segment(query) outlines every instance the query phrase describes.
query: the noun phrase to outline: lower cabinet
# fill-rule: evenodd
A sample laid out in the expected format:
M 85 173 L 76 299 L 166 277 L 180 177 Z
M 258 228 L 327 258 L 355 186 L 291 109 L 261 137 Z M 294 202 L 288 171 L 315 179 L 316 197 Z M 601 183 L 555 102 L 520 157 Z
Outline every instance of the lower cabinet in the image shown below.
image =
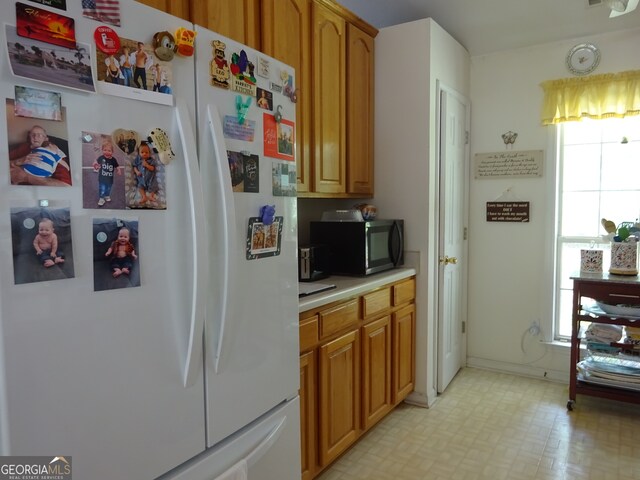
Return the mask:
M 302 480 L 308 480 L 314 477 L 316 469 L 316 423 L 314 419 L 316 408 L 316 371 L 315 352 L 313 351 L 300 356 L 300 391 L 301 437 L 301 452 Z
M 392 314 L 393 346 L 393 375 L 392 388 L 393 404 L 396 405 L 402 401 L 407 395 L 413 391 L 415 378 L 415 304 L 410 304 L 397 311 Z
M 320 347 L 319 352 L 319 426 L 320 442 L 319 449 L 321 465 L 327 465 L 332 461 L 357 439 L 359 432 L 359 410 L 360 390 L 359 382 L 360 352 L 359 333 L 356 329 Z
M 366 430 L 387 414 L 392 408 L 391 393 L 392 389 L 391 374 L 392 361 L 391 354 L 391 324 L 389 315 L 363 326 L 362 369 L 362 428 Z
M 310 480 L 316 476 L 387 414 L 413 390 L 415 379 L 415 277 L 381 287 L 356 297 L 319 307 L 300 314 L 300 387 L 301 409 L 302 480 Z

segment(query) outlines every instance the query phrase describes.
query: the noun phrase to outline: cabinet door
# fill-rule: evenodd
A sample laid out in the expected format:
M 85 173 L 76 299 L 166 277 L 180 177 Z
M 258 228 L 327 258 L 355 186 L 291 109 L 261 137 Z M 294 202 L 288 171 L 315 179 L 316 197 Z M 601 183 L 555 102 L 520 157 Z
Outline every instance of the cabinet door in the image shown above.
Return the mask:
M 347 135 L 347 167 L 348 193 L 373 195 L 373 169 L 374 153 L 373 149 L 374 125 L 374 39 L 358 28 L 350 24 L 347 27 Z
M 266 54 L 275 58 L 295 68 L 294 80 L 297 91 L 295 139 L 297 158 L 297 186 L 298 192 L 309 192 L 311 179 L 310 165 L 311 125 L 311 108 L 312 104 L 311 89 L 311 0 L 262 0 L 262 51 Z
M 319 417 L 320 439 L 320 467 L 326 466 L 355 441 L 359 434 L 359 414 L 360 388 L 359 381 L 360 355 L 359 334 L 357 330 L 348 333 L 320 347 L 319 353 L 320 375 L 320 413 Z
M 259 0 L 190 0 L 192 22 L 258 50 L 260 49 L 260 30 L 259 17 L 260 7 Z
M 345 122 L 346 100 L 346 27 L 344 19 L 321 5 L 313 3 L 313 67 L 314 87 L 313 91 L 314 131 L 314 156 L 313 160 L 314 170 L 313 191 L 320 193 L 346 193 L 345 139 L 346 129 Z
M 186 20 L 190 20 L 190 9 L 189 0 L 137 0 L 141 3 L 176 16 Z
M 362 403 L 362 414 L 363 428 L 366 430 L 387 414 L 392 409 L 391 388 L 391 366 L 392 362 L 391 353 L 391 317 L 388 315 L 362 327 L 363 336 L 362 345 L 362 390 L 363 394 Z
M 301 448 L 301 452 L 302 480 L 309 480 L 314 477 L 316 470 L 316 426 L 317 422 L 316 399 L 316 371 L 315 350 L 300 356 L 300 404 Z
M 414 389 L 415 373 L 415 305 L 411 304 L 395 312 L 392 319 L 393 339 L 393 403 L 395 406 L 404 399 Z

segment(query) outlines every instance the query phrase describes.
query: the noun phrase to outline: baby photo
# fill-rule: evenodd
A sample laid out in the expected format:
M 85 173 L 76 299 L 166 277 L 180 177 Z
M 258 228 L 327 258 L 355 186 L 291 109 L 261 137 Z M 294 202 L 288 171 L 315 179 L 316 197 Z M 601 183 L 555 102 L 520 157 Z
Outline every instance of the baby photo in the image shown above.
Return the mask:
M 14 278 L 15 284 L 21 284 L 60 279 L 73 278 L 74 274 L 70 212 L 69 208 L 11 207 L 11 228 L 13 252 Z
M 93 255 L 94 277 L 94 291 L 100 291 L 114 289 L 127 288 L 140 286 L 140 276 L 138 242 L 138 220 L 115 219 L 93 218 Z
M 56 121 L 16 116 L 14 99 L 6 99 L 7 134 L 10 170 L 10 181 L 12 185 L 63 186 L 71 186 L 72 180 L 71 164 L 68 154 L 68 139 L 65 112 L 65 108 L 61 108 L 62 121 Z
M 164 164 L 160 160 L 148 141 L 141 141 L 128 156 L 125 172 L 125 192 L 127 208 L 142 209 L 166 209 L 166 180 Z

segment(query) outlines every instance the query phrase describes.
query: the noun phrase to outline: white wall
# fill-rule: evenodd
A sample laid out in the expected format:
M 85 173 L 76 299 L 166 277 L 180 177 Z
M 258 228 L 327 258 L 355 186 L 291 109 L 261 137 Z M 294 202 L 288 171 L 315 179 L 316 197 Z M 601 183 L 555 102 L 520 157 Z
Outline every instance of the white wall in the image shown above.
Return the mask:
M 540 118 L 543 92 L 539 84 L 546 80 L 571 77 L 565 66 L 565 57 L 570 48 L 579 43 L 592 42 L 601 49 L 601 61 L 594 74 L 640 69 L 640 29 L 631 30 L 471 58 L 471 158 L 475 153 L 505 151 L 505 146 L 500 135 L 510 130 L 519 133 L 512 150 L 545 150 L 544 177 L 533 179 L 470 180 L 470 184 L 468 346 L 468 364 L 527 374 L 544 376 L 564 380 L 568 379 L 569 356 L 567 347 L 545 345 L 525 332 L 533 320 L 540 320 L 545 335 L 550 338 L 550 243 L 554 203 L 552 182 L 555 162 L 552 138 L 553 127 L 541 127 Z M 502 224 L 485 222 L 486 202 L 494 200 L 509 188 L 514 199 L 530 202 L 530 222 L 522 224 Z
M 381 29 L 375 41 L 375 197 L 373 202 L 385 213 L 386 218 L 405 218 L 405 251 L 412 252 L 408 257 L 416 259 L 417 276 L 416 377 L 415 391 L 410 398 L 415 403 L 431 405 L 436 397 L 436 293 L 438 265 L 437 260 L 437 193 L 438 171 L 436 132 L 436 86 L 438 80 L 465 96 L 469 96 L 469 56 L 465 49 L 430 18 Z

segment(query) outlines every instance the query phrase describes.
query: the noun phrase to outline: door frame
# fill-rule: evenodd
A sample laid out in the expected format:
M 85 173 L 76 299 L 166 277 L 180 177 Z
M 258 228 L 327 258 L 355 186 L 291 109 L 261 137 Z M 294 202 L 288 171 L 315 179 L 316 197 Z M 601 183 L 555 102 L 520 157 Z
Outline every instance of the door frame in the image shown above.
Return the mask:
M 441 99 L 443 92 L 453 97 L 466 106 L 465 130 L 467 134 L 464 158 L 465 163 L 463 185 L 463 226 L 467 229 L 466 238 L 463 245 L 463 253 L 464 259 L 461 265 L 461 306 L 460 310 L 461 320 L 466 327 L 464 333 L 460 331 L 460 368 L 466 366 L 466 360 L 468 321 L 468 254 L 469 234 L 468 230 L 469 220 L 470 156 L 470 99 L 438 80 L 436 84 L 436 156 L 437 160 L 436 171 L 438 181 L 434 183 L 436 187 L 437 215 L 436 225 L 438 225 L 435 268 L 434 277 L 437 281 L 435 296 L 437 303 L 436 310 L 435 335 L 437 347 L 435 372 L 436 377 L 435 386 L 438 394 L 442 392 L 439 386 L 440 382 L 439 373 L 439 364 L 441 356 L 440 333 L 442 321 L 442 308 L 440 304 L 441 294 L 441 280 L 439 259 L 444 256 L 442 220 L 444 216 L 442 211 L 443 205 L 440 177 L 443 170 L 442 165 L 442 150 L 441 146 L 442 132 L 442 118 L 443 108 Z

